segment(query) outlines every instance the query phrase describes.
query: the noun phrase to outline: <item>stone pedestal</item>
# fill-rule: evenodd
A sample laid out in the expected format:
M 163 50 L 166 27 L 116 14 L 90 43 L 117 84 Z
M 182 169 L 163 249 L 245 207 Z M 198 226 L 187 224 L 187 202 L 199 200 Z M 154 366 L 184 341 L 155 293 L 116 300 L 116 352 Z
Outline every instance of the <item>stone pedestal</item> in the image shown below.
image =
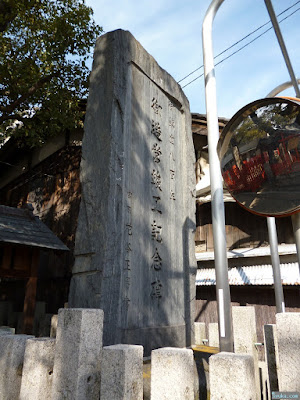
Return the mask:
M 161 349 L 153 350 L 151 354 L 151 400 L 194 400 L 194 362 L 192 350 L 186 349 L 164 348 Z
M 103 311 L 98 309 L 60 309 L 58 315 L 58 322 L 56 339 L 56 343 L 52 392 L 52 400 L 66 400 L 81 399 L 98 400 L 100 391 L 100 375 L 103 325 Z
M 27 335 L 15 335 L 10 334 L 1 336 L 0 337 L 0 399 L 7 400 L 19 400 L 24 357 L 26 343 L 28 339 L 33 338 L 33 336 Z
M 52 387 L 53 371 L 55 348 L 55 339 L 46 338 L 27 339 L 24 358 L 24 362 L 20 395 L 20 400 L 29 400 L 51 399 L 51 391 Z
M 56 314 L 52 316 L 51 321 L 50 332 L 50 336 L 51 338 L 55 338 L 56 337 L 57 327 L 58 319 L 58 315 Z
M 292 312 L 287 313 L 282 313 L 276 314 L 276 324 L 278 348 L 279 373 L 278 377 L 279 383 L 279 391 L 296 391 L 300 392 L 300 317 L 300 313 Z
M 103 347 L 102 362 L 103 367 L 101 373 L 101 387 L 100 396 L 101 400 L 143 400 L 143 347 L 134 345 L 124 345 L 121 344 Z
M 8 326 L 0 326 L 0 336 L 10 334 L 15 334 L 15 328 L 12 328 Z
M 208 328 L 208 332 L 209 346 L 215 347 L 219 347 L 219 334 L 218 323 L 209 323 Z
M 75 253 L 76 257 L 70 289 L 69 307 L 102 308 L 105 314 L 103 339 L 105 345 L 123 343 L 143 345 L 147 356 L 151 349 L 166 346 L 188 346 L 192 344 L 193 302 L 195 295 L 195 277 L 196 269 L 194 239 L 195 219 L 195 190 L 194 155 L 189 104 L 180 87 L 168 73 L 160 68 L 156 62 L 142 47 L 129 32 L 119 30 L 102 35 L 96 43 L 85 122 L 85 130 L 82 147 L 81 175 L 82 195 L 76 238 Z
M 245 355 L 223 352 L 212 356 L 211 355 L 209 362 L 210 392 L 210 400 L 254 400 L 258 399 L 256 392 L 255 376 L 253 358 L 249 355 Z
M 234 352 L 238 354 L 248 354 L 253 357 L 256 386 L 257 396 L 259 395 L 260 391 L 260 383 L 258 361 L 258 352 L 255 346 L 256 341 L 257 343 L 256 325 L 255 308 L 251 306 L 233 306 L 232 309 L 233 331 L 234 339 Z
M 203 339 L 207 339 L 206 330 L 206 326 L 204 322 L 195 322 L 194 325 L 195 336 L 195 340 L 194 341 L 196 345 L 203 345 Z M 207 344 L 206 342 L 205 344 Z

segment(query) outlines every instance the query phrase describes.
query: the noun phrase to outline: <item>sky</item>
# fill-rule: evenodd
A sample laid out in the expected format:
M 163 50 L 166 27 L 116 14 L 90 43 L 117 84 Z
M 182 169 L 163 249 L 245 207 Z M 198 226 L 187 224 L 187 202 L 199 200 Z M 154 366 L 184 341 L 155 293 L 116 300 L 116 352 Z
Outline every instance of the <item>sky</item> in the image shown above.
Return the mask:
M 202 25 L 205 14 L 211 2 L 209 0 L 86 0 L 86 4 L 94 9 L 94 20 L 107 32 L 117 29 L 129 30 L 141 44 L 177 82 L 203 64 L 202 39 Z M 277 86 L 291 79 L 289 75 L 274 32 L 272 29 L 215 68 L 219 117 L 231 118 L 241 107 L 257 99 L 264 97 Z M 264 0 L 226 0 L 221 6 L 215 18 L 213 29 L 214 55 L 218 54 L 270 20 Z M 300 0 L 271 0 L 277 15 L 289 7 L 296 5 L 280 16 L 278 20 L 295 13 L 279 24 L 296 76 L 300 79 L 300 57 L 298 48 L 300 41 Z M 204 77 L 187 84 L 204 72 L 202 68 L 179 83 L 190 103 L 191 113 L 206 113 L 205 104 Z M 228 56 L 252 40 L 272 25 L 270 23 L 215 60 L 217 62 Z M 280 93 L 287 96 L 294 96 L 295 92 L 292 88 Z

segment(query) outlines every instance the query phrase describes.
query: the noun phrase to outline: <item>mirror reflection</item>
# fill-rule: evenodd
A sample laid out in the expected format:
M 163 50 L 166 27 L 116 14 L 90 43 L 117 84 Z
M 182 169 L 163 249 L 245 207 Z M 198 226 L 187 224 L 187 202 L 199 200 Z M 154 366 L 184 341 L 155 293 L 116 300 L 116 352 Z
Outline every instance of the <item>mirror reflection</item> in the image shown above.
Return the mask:
M 250 211 L 263 215 L 270 216 L 286 215 L 300 209 L 300 103 L 295 100 L 280 98 L 270 98 L 256 101 L 243 108 L 231 119 L 224 129 L 219 142 L 219 152 L 222 174 L 225 185 L 231 194 L 239 203 Z

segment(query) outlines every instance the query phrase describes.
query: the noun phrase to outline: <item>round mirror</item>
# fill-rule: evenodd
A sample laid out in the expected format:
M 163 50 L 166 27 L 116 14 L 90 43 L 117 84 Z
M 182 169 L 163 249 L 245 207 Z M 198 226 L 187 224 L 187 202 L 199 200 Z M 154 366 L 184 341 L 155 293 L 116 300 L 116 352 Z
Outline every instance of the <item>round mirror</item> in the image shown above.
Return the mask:
M 236 113 L 225 127 L 220 137 L 218 145 L 218 151 L 224 183 L 229 192 L 239 204 L 251 212 L 265 216 L 280 216 L 287 215 L 300 210 L 300 100 L 289 98 L 265 98 L 249 104 Z

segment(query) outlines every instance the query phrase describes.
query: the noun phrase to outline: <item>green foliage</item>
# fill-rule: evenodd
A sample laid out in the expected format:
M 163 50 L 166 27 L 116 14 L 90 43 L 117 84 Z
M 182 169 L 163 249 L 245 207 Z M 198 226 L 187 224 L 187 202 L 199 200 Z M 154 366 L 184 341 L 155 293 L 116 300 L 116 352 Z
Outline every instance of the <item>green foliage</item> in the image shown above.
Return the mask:
M 50 136 L 55 135 L 66 129 L 72 129 L 82 123 L 82 113 L 78 103 L 87 96 L 89 70 L 86 65 L 97 37 L 102 32 L 102 28 L 96 25 L 92 18 L 92 9 L 86 6 L 83 0 L 0 0 L 0 142 L 12 135 L 23 139 L 31 146 L 41 145 Z
M 256 139 L 261 139 L 270 135 L 276 135 L 276 130 L 283 129 L 287 129 L 287 134 L 292 129 L 296 121 L 299 111 L 298 107 L 285 103 L 275 103 L 258 109 L 258 114 L 254 113 L 243 119 L 236 129 L 235 132 L 234 139 L 238 145 L 244 144 Z

